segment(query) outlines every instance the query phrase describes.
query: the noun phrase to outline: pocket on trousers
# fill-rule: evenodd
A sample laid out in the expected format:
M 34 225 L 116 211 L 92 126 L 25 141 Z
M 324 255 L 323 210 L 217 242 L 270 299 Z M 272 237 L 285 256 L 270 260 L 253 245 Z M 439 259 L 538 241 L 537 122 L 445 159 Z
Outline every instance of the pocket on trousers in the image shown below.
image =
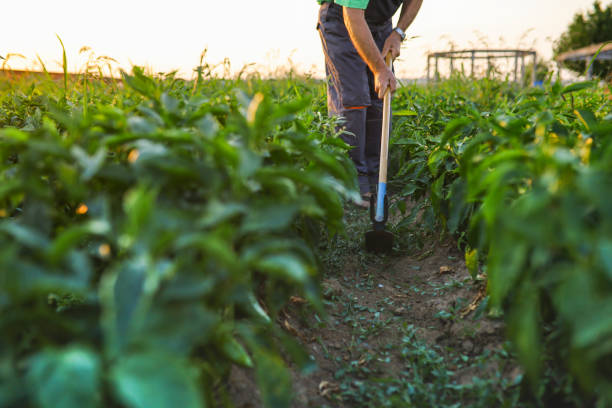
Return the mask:
M 320 23 L 327 21 L 329 9 L 329 3 L 324 3 L 320 6 L 319 11 L 319 16 L 317 25 L 317 29 L 319 29 L 324 25 Z

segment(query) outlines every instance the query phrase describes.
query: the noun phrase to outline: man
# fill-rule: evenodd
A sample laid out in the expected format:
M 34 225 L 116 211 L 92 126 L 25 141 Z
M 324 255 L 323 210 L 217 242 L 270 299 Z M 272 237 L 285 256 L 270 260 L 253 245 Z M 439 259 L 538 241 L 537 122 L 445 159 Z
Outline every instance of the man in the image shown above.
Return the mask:
M 357 169 L 362 200 L 358 205 L 367 208 L 369 204 L 369 196 L 374 192 L 373 188 L 377 183 L 382 125 L 382 99 L 387 87 L 394 93 L 397 83 L 393 72 L 385 63 L 384 56 L 391 52 L 393 59 L 400 55 L 401 42 L 406 38 L 405 32 L 416 16 L 423 0 L 318 0 L 321 4 L 317 28 L 321 37 L 325 57 L 328 82 L 328 110 L 330 115 L 344 117 L 344 131 L 341 137 L 345 142 L 353 147 L 350 154 Z M 393 28 L 391 19 L 401 5 L 402 7 L 397 27 Z

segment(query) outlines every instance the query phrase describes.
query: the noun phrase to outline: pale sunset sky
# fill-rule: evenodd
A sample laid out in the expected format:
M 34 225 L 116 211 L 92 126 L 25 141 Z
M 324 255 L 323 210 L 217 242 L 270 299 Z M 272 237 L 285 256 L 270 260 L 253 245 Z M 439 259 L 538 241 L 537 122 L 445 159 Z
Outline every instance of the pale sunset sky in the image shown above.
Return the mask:
M 202 51 L 208 49 L 206 60 L 213 65 L 228 57 L 235 72 L 248 63 L 256 63 L 262 69 L 273 71 L 279 66 L 287 66 L 289 58 L 299 69 L 320 76 L 324 67 L 319 37 L 315 29 L 318 7 L 316 0 L 221 0 L 176 0 L 172 1 L 150 0 L 107 0 L 103 2 L 82 0 L 26 0 L 20 1 L 2 1 L 0 8 L 3 18 L 0 24 L 0 57 L 17 52 L 26 58 L 11 57 L 7 64 L 12 68 L 36 68 L 38 54 L 50 70 L 60 70 L 61 50 L 56 34 L 61 37 L 67 50 L 69 70 L 79 71 L 87 57 L 78 50 L 87 45 L 97 55 L 106 55 L 115 58 L 121 67 L 128 69 L 132 64 L 148 66 L 155 71 L 179 70 L 182 76 L 190 77 Z M 395 65 L 401 77 L 414 78 L 425 76 L 426 52 L 447 50 L 451 41 L 458 48 L 508 47 L 535 48 L 543 58 L 551 58 L 552 42 L 566 29 L 574 14 L 591 8 L 594 0 L 424 0 L 421 11 L 407 33 L 417 37 L 404 45 L 400 62 Z

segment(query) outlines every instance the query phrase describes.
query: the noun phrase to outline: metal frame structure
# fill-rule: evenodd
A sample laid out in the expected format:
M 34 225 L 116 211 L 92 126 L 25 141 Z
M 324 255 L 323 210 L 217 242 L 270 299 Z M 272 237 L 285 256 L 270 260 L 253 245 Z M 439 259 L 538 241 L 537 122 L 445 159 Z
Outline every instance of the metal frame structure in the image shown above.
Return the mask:
M 434 79 L 439 79 L 439 59 L 448 59 L 450 62 L 450 69 L 451 75 L 455 71 L 454 62 L 457 60 L 471 60 L 471 69 L 470 74 L 473 78 L 475 74 L 475 66 L 476 60 L 486 59 L 489 70 L 492 66 L 492 60 L 504 58 L 505 59 L 514 58 L 514 81 L 518 82 L 519 61 L 520 65 L 521 79 L 524 80 L 525 72 L 525 59 L 529 57 L 533 57 L 533 66 L 536 67 L 537 59 L 537 52 L 532 50 L 508 49 L 468 49 L 468 50 L 437 52 L 429 54 L 427 60 L 427 81 L 431 81 L 431 60 L 435 59 L 434 68 Z M 534 83 L 536 78 L 536 70 L 533 68 L 532 73 L 531 83 Z
M 567 61 L 586 61 L 587 63 L 597 54 L 596 60 L 612 60 L 612 44 L 594 44 L 589 46 L 563 53 L 557 56 L 555 59 L 560 72 L 561 64 Z M 593 65 L 591 64 L 587 73 L 587 76 L 589 80 L 593 78 Z

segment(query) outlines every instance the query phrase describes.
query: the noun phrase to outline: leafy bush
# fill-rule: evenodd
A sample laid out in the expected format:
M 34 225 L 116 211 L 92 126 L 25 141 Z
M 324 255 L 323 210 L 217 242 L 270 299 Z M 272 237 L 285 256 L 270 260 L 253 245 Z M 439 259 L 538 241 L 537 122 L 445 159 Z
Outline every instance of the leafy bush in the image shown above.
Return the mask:
M 298 346 L 272 322 L 291 294 L 301 294 L 318 306 L 317 263 L 310 246 L 316 242 L 319 225 L 338 232 L 342 227 L 343 199 L 356 198 L 355 173 L 345 151 L 346 146 L 329 132 L 333 126 L 308 111 L 309 98 L 295 98 L 296 87 L 292 83 L 272 85 L 258 80 L 246 83 L 213 79 L 192 84 L 170 76 L 153 79 L 137 68 L 120 83 L 96 81 L 72 86 L 65 95 L 54 83 L 26 86 L 20 83 L 0 96 L 0 330 L 0 406 L 75 407 L 118 406 L 145 408 L 211 406 L 220 398 L 231 363 L 255 368 L 266 406 L 288 406 L 291 398 L 287 372 L 279 351 L 287 352 L 304 368 L 311 363 Z M 250 99 L 242 88 L 256 95 Z
M 612 329 L 612 277 L 610 269 L 612 211 L 609 204 L 612 193 L 610 166 L 612 150 L 612 117 L 607 95 L 590 82 L 576 84 L 563 88 L 558 82 L 543 89 L 530 89 L 517 93 L 510 88 L 496 94 L 479 93 L 486 83 L 452 82 L 442 86 L 443 99 L 437 89 L 430 89 L 413 98 L 414 111 L 426 110 L 402 125 L 414 132 L 415 137 L 396 138 L 397 184 L 404 185 L 403 193 L 428 198 L 422 207 L 449 232 L 457 235 L 466 249 L 466 263 L 475 276 L 478 272 L 478 257 L 488 275 L 488 289 L 493 310 L 504 311 L 510 337 L 513 341 L 522 364 L 533 383 L 542 377 L 543 364 L 568 373 L 588 395 L 594 395 L 602 402 L 612 402 L 612 373 L 610 369 Z M 545 393 L 559 392 L 548 388 Z

